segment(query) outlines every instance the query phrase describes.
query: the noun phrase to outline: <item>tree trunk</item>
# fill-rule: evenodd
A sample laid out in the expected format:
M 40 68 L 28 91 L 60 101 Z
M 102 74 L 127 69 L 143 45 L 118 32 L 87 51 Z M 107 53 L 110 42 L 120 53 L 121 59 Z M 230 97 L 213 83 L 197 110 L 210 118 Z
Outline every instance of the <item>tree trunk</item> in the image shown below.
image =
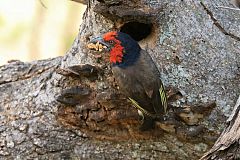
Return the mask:
M 231 115 L 230 116 L 227 121 L 227 126 L 219 137 L 215 144 L 214 145 L 202 158 L 203 159 L 220 159 L 224 160 L 235 159 L 239 159 L 240 157 L 240 142 L 239 144 L 240 136 L 240 95 Z
M 18 61 L 12 61 L 0 68 L 1 73 L 0 78 L 0 157 L 6 159 L 31 159 L 35 158 L 44 159 L 197 159 L 203 156 L 204 152 L 209 150 L 225 127 L 224 123 L 232 111 L 235 102 L 240 92 L 239 80 L 240 76 L 239 68 L 240 64 L 240 12 L 222 8 L 218 6 L 234 7 L 226 0 L 186 1 L 153 1 L 141 0 L 137 1 L 109 0 L 93 1 L 88 1 L 88 8 L 85 12 L 79 34 L 73 43 L 72 47 L 64 57 L 26 63 Z M 169 113 L 164 121 L 157 122 L 154 130 L 144 132 L 138 131 L 139 119 L 137 112 L 119 91 L 111 72 L 110 64 L 104 64 L 100 57 L 96 58 L 86 47 L 87 42 L 93 37 L 112 30 L 117 30 L 127 33 L 137 40 L 143 49 L 150 53 L 160 70 L 162 80 L 167 89 Z M 213 154 L 220 158 L 228 153 L 219 154 L 214 151 L 231 147 L 230 153 L 238 151 L 239 132 L 239 104 L 234 110 L 226 129 L 214 146 L 204 158 L 209 158 Z M 226 143 L 225 135 L 235 143 L 228 142 L 226 147 L 222 147 L 222 142 Z M 237 124 L 236 130 L 229 130 L 230 127 L 234 129 Z M 235 158 L 240 154 L 234 154 Z

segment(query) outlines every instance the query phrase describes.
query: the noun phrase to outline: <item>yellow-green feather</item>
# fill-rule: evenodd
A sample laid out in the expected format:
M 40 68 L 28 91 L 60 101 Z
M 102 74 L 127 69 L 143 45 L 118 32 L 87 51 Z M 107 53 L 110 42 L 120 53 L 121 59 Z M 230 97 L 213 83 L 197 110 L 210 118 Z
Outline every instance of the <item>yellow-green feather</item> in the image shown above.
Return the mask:
M 161 85 L 159 89 L 160 96 L 162 105 L 164 109 L 164 113 L 168 112 L 167 111 L 167 100 L 165 91 L 162 85 Z
M 135 100 L 129 97 L 128 97 L 130 101 L 133 105 L 133 106 L 139 110 L 143 113 L 151 117 L 155 117 L 156 115 L 150 113 L 139 105 Z
M 167 100 L 165 91 L 163 86 L 161 85 L 159 89 L 159 92 L 161 101 L 164 111 L 165 114 L 167 111 Z M 151 117 L 155 117 L 159 115 L 157 115 L 153 114 L 149 112 L 143 108 L 137 103 L 139 102 L 137 102 L 133 99 L 129 97 L 128 98 L 135 108 L 139 110 L 143 113 Z

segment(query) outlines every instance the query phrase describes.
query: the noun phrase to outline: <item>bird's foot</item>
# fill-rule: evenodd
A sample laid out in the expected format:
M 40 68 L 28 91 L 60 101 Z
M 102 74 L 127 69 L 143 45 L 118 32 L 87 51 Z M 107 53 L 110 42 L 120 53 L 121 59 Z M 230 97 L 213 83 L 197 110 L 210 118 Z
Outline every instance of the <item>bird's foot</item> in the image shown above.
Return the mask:
M 150 130 L 154 128 L 154 120 L 150 117 L 146 116 L 144 117 L 143 117 L 141 126 L 140 126 L 139 130 L 142 131 L 146 131 Z

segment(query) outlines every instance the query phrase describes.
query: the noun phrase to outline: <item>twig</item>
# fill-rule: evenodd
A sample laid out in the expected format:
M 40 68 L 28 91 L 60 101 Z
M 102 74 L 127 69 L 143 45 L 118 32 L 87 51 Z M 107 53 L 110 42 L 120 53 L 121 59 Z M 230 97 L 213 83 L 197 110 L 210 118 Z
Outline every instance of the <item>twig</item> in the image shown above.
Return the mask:
M 39 0 L 39 1 L 44 8 L 47 9 L 46 5 L 41 1 L 43 0 Z

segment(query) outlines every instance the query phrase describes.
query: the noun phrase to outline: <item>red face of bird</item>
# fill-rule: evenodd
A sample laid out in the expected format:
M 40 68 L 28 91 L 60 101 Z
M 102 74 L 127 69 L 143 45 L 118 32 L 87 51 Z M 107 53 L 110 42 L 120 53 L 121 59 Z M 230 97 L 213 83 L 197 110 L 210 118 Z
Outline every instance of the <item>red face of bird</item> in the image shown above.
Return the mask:
M 92 50 L 96 51 L 104 57 L 107 56 L 111 63 L 121 63 L 122 61 L 124 49 L 122 45 L 121 46 L 121 41 L 120 41 L 117 39 L 118 33 L 115 31 L 111 32 L 109 32 L 104 34 L 100 37 L 95 38 L 90 41 L 87 46 L 90 50 Z M 108 52 L 108 54 L 105 53 Z

